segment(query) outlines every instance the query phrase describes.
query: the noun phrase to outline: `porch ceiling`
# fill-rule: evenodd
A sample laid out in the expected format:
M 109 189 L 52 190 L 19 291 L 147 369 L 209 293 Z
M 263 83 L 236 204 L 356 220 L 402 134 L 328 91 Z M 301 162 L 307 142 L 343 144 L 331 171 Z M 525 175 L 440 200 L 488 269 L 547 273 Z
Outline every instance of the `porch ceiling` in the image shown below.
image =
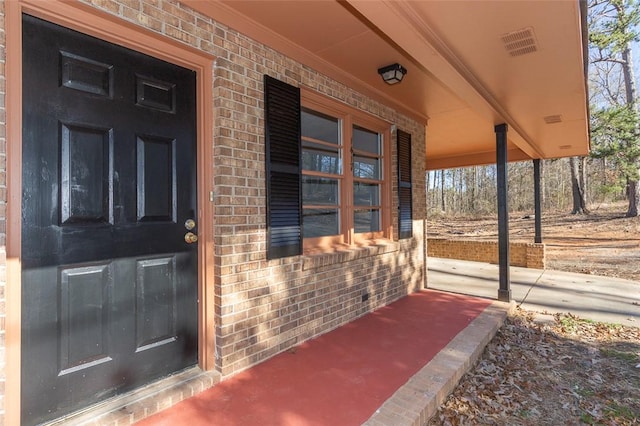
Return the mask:
M 495 143 L 494 124 L 508 123 L 509 160 L 562 157 L 587 154 L 589 148 L 587 100 L 583 58 L 583 32 L 579 0 L 540 1 L 536 0 L 505 1 L 463 0 L 459 1 L 353 0 L 288 1 L 276 0 L 183 0 L 191 7 L 343 83 L 392 106 L 427 124 L 426 163 L 428 170 L 495 162 Z M 403 81 L 393 86 L 386 85 L 377 73 L 378 68 L 395 62 L 401 63 L 409 71 Z M 533 40 L 533 52 L 515 56 L 510 54 L 503 40 L 508 33 Z

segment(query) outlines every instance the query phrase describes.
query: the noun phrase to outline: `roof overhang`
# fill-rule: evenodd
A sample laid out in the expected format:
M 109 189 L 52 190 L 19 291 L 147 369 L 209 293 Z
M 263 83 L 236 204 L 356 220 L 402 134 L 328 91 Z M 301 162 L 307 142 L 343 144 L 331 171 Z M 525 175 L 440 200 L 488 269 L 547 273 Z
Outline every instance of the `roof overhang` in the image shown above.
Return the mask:
M 426 162 L 427 169 L 435 169 L 494 163 L 495 159 L 495 124 L 508 124 L 509 161 L 586 155 L 589 149 L 589 136 L 585 65 L 586 32 L 584 3 L 577 0 L 540 1 L 536 0 L 502 1 L 465 0 L 454 1 L 352 0 L 289 1 L 275 0 L 250 1 L 184 0 L 189 6 L 232 28 L 300 62 L 392 107 L 427 125 Z M 402 82 L 392 86 L 386 85 L 377 73 L 378 68 L 396 62 L 401 64 L 409 71 Z

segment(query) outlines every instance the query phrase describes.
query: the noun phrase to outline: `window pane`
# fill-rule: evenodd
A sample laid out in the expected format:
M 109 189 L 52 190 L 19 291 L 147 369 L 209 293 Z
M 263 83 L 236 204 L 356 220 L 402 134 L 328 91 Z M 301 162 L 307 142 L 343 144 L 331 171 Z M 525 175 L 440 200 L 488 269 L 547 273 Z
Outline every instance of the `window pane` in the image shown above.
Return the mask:
M 339 228 L 338 209 L 303 209 L 303 238 L 309 238 L 335 235 L 339 234 Z
M 371 179 L 379 180 L 381 178 L 380 173 L 380 168 L 379 166 L 380 160 L 375 158 L 370 158 L 354 155 L 353 160 L 353 167 L 354 177 L 358 178 Z
M 381 153 L 380 145 L 380 141 L 379 134 L 365 129 L 358 126 L 353 126 L 353 148 L 357 150 L 369 152 L 378 155 Z
M 341 172 L 340 150 L 336 147 L 335 149 L 319 144 L 303 141 L 302 164 L 304 170 L 318 171 L 319 172 L 334 174 L 340 174 Z
M 321 178 L 309 176 L 303 176 L 302 181 L 303 205 L 338 205 L 339 197 L 339 189 L 338 180 L 336 179 Z
M 301 131 L 303 136 L 308 137 L 327 142 L 333 143 L 337 145 L 340 143 L 339 132 L 339 120 L 304 108 L 301 113 Z
M 373 184 L 359 183 L 357 181 L 354 185 L 354 206 L 376 206 L 380 205 L 380 200 L 379 191 L 380 193 L 379 185 Z
M 375 209 L 368 210 L 356 210 L 354 214 L 354 228 L 356 233 L 372 232 L 376 232 L 381 230 L 380 219 L 380 214 L 379 210 Z

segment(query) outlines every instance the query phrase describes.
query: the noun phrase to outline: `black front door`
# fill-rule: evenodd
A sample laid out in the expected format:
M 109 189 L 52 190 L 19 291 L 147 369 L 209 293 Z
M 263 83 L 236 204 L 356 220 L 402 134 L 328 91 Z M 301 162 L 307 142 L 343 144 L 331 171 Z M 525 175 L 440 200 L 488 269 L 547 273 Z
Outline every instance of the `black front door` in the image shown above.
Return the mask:
M 23 19 L 22 330 L 22 424 L 33 424 L 51 419 L 197 363 L 197 246 L 184 238 L 196 217 L 195 122 L 195 72 L 25 15 Z

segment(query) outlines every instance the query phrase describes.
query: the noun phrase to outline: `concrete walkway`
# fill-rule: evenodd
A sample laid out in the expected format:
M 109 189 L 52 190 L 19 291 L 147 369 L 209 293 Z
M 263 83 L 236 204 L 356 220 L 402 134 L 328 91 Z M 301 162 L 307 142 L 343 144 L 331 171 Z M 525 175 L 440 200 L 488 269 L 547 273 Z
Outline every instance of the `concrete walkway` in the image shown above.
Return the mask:
M 512 298 L 524 309 L 548 313 L 569 312 L 582 318 L 611 323 L 640 327 L 640 282 L 592 275 L 546 270 L 512 267 L 510 271 Z M 428 288 L 450 292 L 495 299 L 498 292 L 498 265 L 493 264 L 428 257 Z

